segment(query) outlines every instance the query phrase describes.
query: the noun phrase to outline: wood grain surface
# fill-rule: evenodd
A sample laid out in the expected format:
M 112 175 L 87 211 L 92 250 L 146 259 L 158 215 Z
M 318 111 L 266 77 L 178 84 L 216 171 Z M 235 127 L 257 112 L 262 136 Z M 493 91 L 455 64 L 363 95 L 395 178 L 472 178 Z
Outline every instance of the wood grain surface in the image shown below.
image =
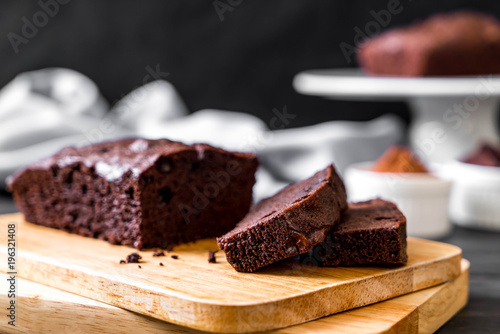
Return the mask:
M 409 238 L 408 250 L 409 260 L 405 266 L 389 267 L 318 268 L 291 261 L 284 261 L 253 274 L 238 273 L 226 262 L 222 252 L 217 252 L 217 264 L 208 263 L 208 251 L 217 249 L 215 240 L 205 240 L 175 248 L 167 257 L 152 257 L 153 251 L 142 251 L 143 264 L 118 264 L 135 249 L 122 246 L 114 246 L 102 241 L 78 236 L 24 222 L 20 214 L 0 216 L 0 227 L 5 230 L 8 223 L 16 223 L 17 245 L 17 271 L 19 276 L 40 283 L 170 322 L 197 329 L 215 332 L 246 332 L 281 328 L 373 303 L 442 283 L 455 278 L 460 274 L 461 250 L 455 246 L 431 241 Z M 3 235 L 0 244 L 1 263 L 6 263 L 6 241 Z M 170 258 L 174 253 L 179 259 Z
M 5 333 L 101 333 L 105 334 L 136 333 L 201 333 L 199 331 L 171 324 L 139 314 L 23 279 L 19 279 L 17 300 L 18 310 L 17 328 L 7 327 Z M 307 333 L 313 334 L 329 332 L 335 333 L 432 333 L 438 329 L 466 304 L 468 295 L 468 284 L 469 262 L 462 259 L 462 271 L 459 277 L 443 284 L 398 297 L 389 300 L 322 318 L 311 322 L 281 329 L 271 332 L 284 334 Z M 8 303 L 7 295 L 3 293 L 0 297 L 0 305 Z M 0 278 L 4 281 L 8 275 L 0 274 Z

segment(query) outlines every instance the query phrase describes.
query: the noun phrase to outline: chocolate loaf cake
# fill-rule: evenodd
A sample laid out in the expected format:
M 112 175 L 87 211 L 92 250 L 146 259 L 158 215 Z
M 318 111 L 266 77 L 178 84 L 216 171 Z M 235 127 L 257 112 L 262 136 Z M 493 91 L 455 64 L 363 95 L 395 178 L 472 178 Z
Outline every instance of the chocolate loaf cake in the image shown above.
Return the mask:
M 219 247 L 225 252 L 227 260 L 238 272 L 252 272 L 267 265 L 308 251 L 315 245 L 323 241 L 329 231 L 340 219 L 341 213 L 347 208 L 345 188 L 343 183 L 332 165 L 306 180 L 288 186 L 272 197 L 265 199 L 256 205 L 235 228 L 217 240 Z
M 306 254 L 301 255 L 301 263 L 310 263 L 321 266 L 346 266 L 370 264 L 399 264 L 407 262 L 406 219 L 394 203 L 378 199 L 357 203 L 349 203 L 348 209 L 343 215 L 339 224 L 335 225 L 328 235 L 324 242 L 317 245 Z
M 359 63 L 364 72 L 371 75 L 420 77 L 425 76 L 444 76 L 496 74 L 500 73 L 500 24 L 493 16 L 467 11 L 435 15 L 427 19 L 407 27 L 393 29 L 366 40 L 359 45 L 357 54 Z
M 166 140 L 125 139 L 78 148 L 68 147 L 53 156 L 27 167 L 16 174 L 9 183 L 17 206 L 29 222 L 60 229 L 81 235 L 106 240 L 113 244 L 130 245 L 140 249 L 154 247 L 169 248 L 175 245 L 207 237 L 214 237 L 225 233 L 234 227 L 248 211 L 252 201 L 252 188 L 255 181 L 254 174 L 258 165 L 257 156 L 247 153 L 232 153 L 203 144 L 187 145 Z

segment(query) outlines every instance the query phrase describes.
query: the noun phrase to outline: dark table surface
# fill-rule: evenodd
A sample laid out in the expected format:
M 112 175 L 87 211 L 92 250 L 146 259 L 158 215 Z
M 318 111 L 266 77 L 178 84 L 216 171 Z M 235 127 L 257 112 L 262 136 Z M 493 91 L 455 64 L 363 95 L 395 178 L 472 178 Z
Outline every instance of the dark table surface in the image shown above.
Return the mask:
M 463 251 L 463 257 L 471 262 L 470 275 L 470 293 L 468 305 L 440 329 L 437 333 L 500 333 L 500 232 L 495 232 L 467 229 L 455 226 L 451 234 L 448 237 L 438 240 L 461 247 Z M 0 192 L 0 214 L 15 212 L 16 208 L 8 194 Z

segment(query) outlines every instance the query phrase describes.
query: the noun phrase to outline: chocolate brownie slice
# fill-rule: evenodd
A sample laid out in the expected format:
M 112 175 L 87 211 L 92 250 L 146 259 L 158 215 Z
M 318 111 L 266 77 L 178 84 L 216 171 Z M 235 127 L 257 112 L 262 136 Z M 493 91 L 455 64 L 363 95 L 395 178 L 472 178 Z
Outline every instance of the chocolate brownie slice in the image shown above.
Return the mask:
M 444 76 L 465 75 L 500 74 L 500 23 L 493 16 L 467 11 L 460 11 L 455 13 L 438 14 L 410 26 L 390 30 L 361 43 L 358 49 L 358 61 L 362 69 L 369 74 L 387 76 Z
M 369 264 L 401 264 L 407 261 L 406 219 L 394 203 L 378 199 L 357 203 L 349 203 L 349 208 L 343 215 L 339 224 L 335 225 L 328 235 L 325 241 L 317 245 L 306 254 L 301 255 L 301 262 L 324 266 L 347 266 Z
M 309 251 L 313 246 L 323 241 L 329 231 L 340 219 L 341 212 L 347 208 L 345 188 L 343 183 L 332 165 L 331 165 L 310 178 L 288 186 L 272 197 L 265 199 L 256 205 L 235 228 L 217 240 L 219 247 L 225 252 L 227 260 L 237 271 L 246 272 L 252 272 L 274 262 Z
M 139 249 L 155 247 L 168 248 L 178 244 L 221 235 L 235 226 L 249 210 L 252 200 L 252 188 L 255 181 L 254 174 L 258 165 L 257 156 L 247 153 L 232 153 L 203 144 L 187 145 L 167 140 L 124 139 L 116 141 L 96 144 L 80 148 L 68 147 L 53 156 L 27 167 L 16 174 L 9 183 L 16 203 L 28 222 L 60 229 L 85 236 L 106 240 L 113 244 L 131 245 Z

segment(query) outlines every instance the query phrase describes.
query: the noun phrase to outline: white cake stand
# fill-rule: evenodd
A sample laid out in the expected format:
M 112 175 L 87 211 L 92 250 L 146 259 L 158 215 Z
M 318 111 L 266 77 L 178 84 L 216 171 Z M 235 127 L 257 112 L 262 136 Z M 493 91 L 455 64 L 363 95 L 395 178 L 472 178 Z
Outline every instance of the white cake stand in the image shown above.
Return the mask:
M 322 70 L 311 70 L 299 73 L 294 80 L 294 86 L 297 91 L 304 94 L 322 96 L 327 98 L 343 100 L 363 100 L 408 101 L 414 117 L 410 129 L 409 139 L 412 146 L 423 158 L 430 162 L 444 162 L 460 156 L 474 148 L 481 141 L 498 141 L 498 133 L 496 127 L 496 116 L 500 99 L 500 76 L 442 77 L 409 78 L 397 77 L 368 77 L 357 69 L 326 69 Z

